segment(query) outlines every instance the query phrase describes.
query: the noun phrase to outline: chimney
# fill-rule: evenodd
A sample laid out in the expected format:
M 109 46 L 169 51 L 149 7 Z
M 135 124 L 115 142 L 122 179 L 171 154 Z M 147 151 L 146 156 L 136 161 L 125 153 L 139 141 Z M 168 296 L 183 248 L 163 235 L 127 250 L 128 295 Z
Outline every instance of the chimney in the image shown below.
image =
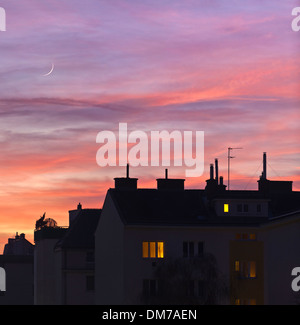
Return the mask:
M 264 152 L 263 155 L 263 172 L 262 177 L 263 179 L 267 179 L 267 161 L 266 152 Z
M 218 159 L 215 159 L 215 178 L 218 185 L 218 177 L 219 179 L 218 173 L 219 175 L 218 170 Z
M 82 206 L 80 202 L 77 206 L 77 209 L 75 210 L 69 210 L 69 226 L 71 225 L 81 211 L 82 210 Z
M 160 190 L 184 190 L 184 185 L 185 179 L 172 179 L 168 178 L 168 169 L 165 169 L 165 178 L 163 178 L 157 179 L 157 189 Z
M 137 183 L 138 179 L 136 178 L 130 178 L 129 175 L 129 164 L 127 164 L 126 169 L 126 177 L 114 178 L 115 182 L 115 189 L 136 190 L 137 188 Z
M 210 164 L 210 180 L 213 180 L 214 178 L 214 168 L 213 164 Z

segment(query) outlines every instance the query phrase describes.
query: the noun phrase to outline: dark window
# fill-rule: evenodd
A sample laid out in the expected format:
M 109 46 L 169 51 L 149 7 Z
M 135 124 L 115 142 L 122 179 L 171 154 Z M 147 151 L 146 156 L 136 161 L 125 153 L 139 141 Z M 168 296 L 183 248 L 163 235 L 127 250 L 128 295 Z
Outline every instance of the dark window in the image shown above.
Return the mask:
M 143 282 L 143 292 L 146 297 L 153 296 L 157 295 L 156 294 L 156 280 L 154 279 L 144 279 Z
M 205 293 L 205 282 L 203 280 L 199 280 L 198 283 L 198 296 L 203 298 Z
M 90 251 L 86 253 L 86 262 L 89 263 L 94 263 L 95 261 L 94 251 Z
M 194 292 L 194 282 L 193 280 L 189 280 L 188 282 L 187 291 L 187 296 L 193 297 L 195 293 Z
M 261 211 L 261 204 L 257 204 L 257 212 L 260 213 Z
M 248 204 L 244 204 L 244 212 L 248 212 L 249 208 L 248 209 Z
M 204 242 L 198 242 L 198 256 L 203 256 L 204 250 Z
M 188 242 L 183 242 L 183 257 L 188 257 Z
M 86 290 L 89 291 L 93 291 L 94 289 L 94 276 L 86 276 Z
M 238 212 L 242 212 L 242 204 L 238 204 L 237 206 L 237 210 Z
M 194 257 L 194 242 L 189 242 L 189 257 Z
M 198 245 L 197 243 L 191 242 L 183 242 L 183 257 L 187 257 L 202 256 L 204 251 L 204 242 L 198 242 Z M 197 249 L 198 251 L 195 250 Z M 194 245 L 196 244 L 196 246 Z

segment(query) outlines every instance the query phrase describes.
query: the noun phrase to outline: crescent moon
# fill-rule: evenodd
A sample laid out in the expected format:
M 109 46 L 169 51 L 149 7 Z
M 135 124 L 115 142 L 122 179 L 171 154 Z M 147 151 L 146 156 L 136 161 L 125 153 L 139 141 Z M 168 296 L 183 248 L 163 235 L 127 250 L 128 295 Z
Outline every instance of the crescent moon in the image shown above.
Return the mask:
M 52 66 L 51 69 L 48 73 L 43 75 L 44 76 L 48 76 L 53 72 L 54 68 L 54 64 L 52 62 Z

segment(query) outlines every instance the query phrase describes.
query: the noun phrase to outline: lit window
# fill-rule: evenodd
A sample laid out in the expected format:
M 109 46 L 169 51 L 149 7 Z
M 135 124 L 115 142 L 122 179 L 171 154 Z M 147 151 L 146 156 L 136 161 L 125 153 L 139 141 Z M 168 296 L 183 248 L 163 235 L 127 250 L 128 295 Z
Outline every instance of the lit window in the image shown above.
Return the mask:
M 224 204 L 224 213 L 228 213 L 229 211 L 229 204 Z
M 239 261 L 235 261 L 235 271 L 239 271 L 240 269 L 240 265 Z
M 142 245 L 142 254 L 143 258 L 164 258 L 164 242 L 143 242 Z
M 156 243 L 154 242 L 150 242 L 150 258 L 155 258 L 156 256 Z
M 251 261 L 249 264 L 250 268 L 249 277 L 251 278 L 255 278 L 256 276 L 256 263 L 255 261 Z
M 157 257 L 160 258 L 164 258 L 164 243 L 162 242 L 157 242 Z
M 149 256 L 149 246 L 148 244 L 150 243 L 146 242 L 143 242 L 143 258 L 148 258 Z
M 241 304 L 240 299 L 235 299 L 235 305 L 240 305 Z
M 257 234 L 253 233 L 249 235 L 249 239 L 252 240 L 256 240 L 256 235 Z
M 244 278 L 256 278 L 256 262 L 254 261 L 249 261 L 251 262 L 245 261 L 235 261 L 234 267 L 236 272 L 238 272 L 239 277 Z

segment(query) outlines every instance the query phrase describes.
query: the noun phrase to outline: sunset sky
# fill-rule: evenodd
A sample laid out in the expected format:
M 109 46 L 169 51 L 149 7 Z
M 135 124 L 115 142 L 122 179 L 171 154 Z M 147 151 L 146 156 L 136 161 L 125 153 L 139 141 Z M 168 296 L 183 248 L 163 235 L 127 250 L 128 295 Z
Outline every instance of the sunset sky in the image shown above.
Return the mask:
M 128 123 L 129 131 L 174 130 L 205 131 L 205 172 L 200 178 L 186 178 L 186 187 L 203 189 L 209 174 L 209 165 L 218 157 L 220 172 L 227 185 L 227 147 L 244 147 L 232 153 L 236 158 L 231 160 L 231 189 L 257 189 L 257 181 L 261 173 L 263 151 L 268 154 L 268 179 L 293 180 L 293 190 L 300 190 L 300 126 L 300 32 L 291 31 L 292 9 L 300 5 L 300 1 L 284 0 L 50 0 L 2 0 L 0 4 L 6 10 L 7 30 L 0 33 L 0 176 L 0 255 L 7 240 L 17 232 L 22 233 L 32 242 L 35 222 L 44 212 L 63 226 L 68 226 L 68 210 L 74 209 L 80 201 L 84 208 L 101 208 L 106 191 L 113 186 L 113 178 L 125 176 L 125 168 L 115 167 L 100 168 L 95 161 L 99 146 L 96 142 L 97 133 L 104 130 L 118 131 L 119 122 Z M 139 187 L 156 187 L 156 178 L 164 176 L 164 166 L 156 167 L 131 167 L 130 176 L 139 178 Z M 181 168 L 170 166 L 169 177 L 185 178 L 185 165 Z M 52 63 L 56 66 L 50 76 L 42 76 L 50 71 Z

